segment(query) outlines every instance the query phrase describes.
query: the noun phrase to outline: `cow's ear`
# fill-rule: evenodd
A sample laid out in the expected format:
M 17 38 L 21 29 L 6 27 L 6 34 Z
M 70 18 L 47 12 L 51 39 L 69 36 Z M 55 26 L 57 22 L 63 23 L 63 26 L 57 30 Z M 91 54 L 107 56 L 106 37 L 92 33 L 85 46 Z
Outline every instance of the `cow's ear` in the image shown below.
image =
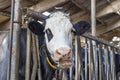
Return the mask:
M 30 23 L 29 21 L 28 27 L 33 33 L 37 35 L 42 34 L 44 34 L 43 30 L 44 32 L 44 28 L 43 24 L 42 24 L 37 21 L 31 21 Z
M 76 35 L 80 35 L 84 33 L 90 29 L 91 27 L 91 26 L 88 22 L 84 21 L 81 21 L 73 25 L 74 29 L 75 29 L 74 34 Z

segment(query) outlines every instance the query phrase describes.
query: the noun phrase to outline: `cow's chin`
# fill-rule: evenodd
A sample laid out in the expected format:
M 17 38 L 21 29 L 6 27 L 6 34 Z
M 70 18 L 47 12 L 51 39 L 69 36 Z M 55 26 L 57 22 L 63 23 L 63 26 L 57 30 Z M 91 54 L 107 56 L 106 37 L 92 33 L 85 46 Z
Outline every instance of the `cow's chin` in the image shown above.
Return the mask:
M 73 62 L 72 60 L 60 60 L 59 63 L 59 67 L 64 68 L 62 69 L 69 68 L 72 66 Z

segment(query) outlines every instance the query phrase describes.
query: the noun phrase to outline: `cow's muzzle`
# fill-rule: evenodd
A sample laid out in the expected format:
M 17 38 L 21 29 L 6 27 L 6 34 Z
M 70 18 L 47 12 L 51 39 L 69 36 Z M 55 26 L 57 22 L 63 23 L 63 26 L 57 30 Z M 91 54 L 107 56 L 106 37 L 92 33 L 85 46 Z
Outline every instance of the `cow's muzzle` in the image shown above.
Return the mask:
M 73 63 L 72 56 L 72 50 L 70 49 L 64 48 L 60 48 L 56 50 L 55 57 L 58 62 L 58 63 L 61 68 L 67 68 L 71 67 Z

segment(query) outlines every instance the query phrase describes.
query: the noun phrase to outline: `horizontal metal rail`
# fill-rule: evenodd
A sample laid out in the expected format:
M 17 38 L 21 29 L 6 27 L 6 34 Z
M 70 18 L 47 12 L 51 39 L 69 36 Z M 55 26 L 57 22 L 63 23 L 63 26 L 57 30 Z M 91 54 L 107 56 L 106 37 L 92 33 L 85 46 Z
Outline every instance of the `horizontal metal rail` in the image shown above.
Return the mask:
M 5 30 L 4 31 L 0 31 L 0 33 L 9 33 L 11 31 Z
M 117 49 L 120 49 L 120 48 L 119 48 L 113 44 L 110 44 L 109 42 L 98 38 L 88 34 L 83 34 L 82 36 L 93 40 L 103 44 Z
M 47 20 L 47 16 L 43 15 L 43 14 L 32 10 L 27 8 L 25 8 L 24 7 L 23 12 L 27 17 L 33 17 L 31 18 L 36 19 L 44 21 L 46 18 Z

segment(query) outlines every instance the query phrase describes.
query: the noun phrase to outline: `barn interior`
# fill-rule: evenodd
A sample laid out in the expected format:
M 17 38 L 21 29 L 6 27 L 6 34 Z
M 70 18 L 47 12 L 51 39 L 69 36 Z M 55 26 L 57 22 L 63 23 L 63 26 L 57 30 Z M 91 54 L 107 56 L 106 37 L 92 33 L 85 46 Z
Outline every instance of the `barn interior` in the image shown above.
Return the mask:
M 96 0 L 96 32 L 96 36 L 109 42 L 114 44 L 119 47 L 120 45 L 120 4 L 119 0 Z M 74 24 L 80 21 L 87 21 L 91 23 L 91 1 L 89 0 L 86 1 L 86 0 L 54 0 L 25 0 L 21 2 L 22 4 L 22 8 L 25 7 L 31 8 L 33 10 L 37 11 L 41 13 L 50 13 L 55 10 L 55 7 L 62 7 L 64 12 L 69 13 L 72 20 Z M 11 1 L 9 0 L 0 0 L 0 30 L 4 30 L 9 29 L 10 20 L 11 10 Z M 91 30 L 90 29 L 89 34 L 91 34 Z
M 11 60 L 14 58 L 16 59 L 12 65 L 10 64 L 12 63 L 8 62 L 8 68 L 12 68 L 11 69 L 11 72 L 13 72 L 13 76 L 14 79 L 6 79 L 8 80 L 19 80 L 17 75 L 17 78 L 18 79 L 15 79 L 16 75 L 14 72 L 17 72 L 18 66 L 15 65 L 19 65 L 18 61 L 19 61 L 18 57 L 19 55 L 17 51 L 20 45 L 16 42 L 20 42 L 19 41 L 16 37 L 20 36 L 19 35 L 19 27 L 26 28 L 27 28 L 27 24 L 26 23 L 27 19 L 25 13 L 26 13 L 26 9 L 33 11 L 35 11 L 44 15 L 48 15 L 53 12 L 54 12 L 57 7 L 66 13 L 70 15 L 72 23 L 75 24 L 80 21 L 86 21 L 90 23 L 92 27 L 91 28 L 87 33 L 86 31 L 87 34 L 80 36 L 81 44 L 79 40 L 78 43 L 76 39 L 75 46 L 77 44 L 76 54 L 79 56 L 75 56 L 76 60 L 76 62 L 78 61 L 80 65 L 76 65 L 77 67 L 75 68 L 76 72 L 75 77 L 77 76 L 80 75 L 83 79 L 84 76 L 86 78 L 81 80 L 87 80 L 89 74 L 89 80 L 102 80 L 103 77 L 104 79 L 105 80 L 119 80 L 117 79 L 116 78 L 116 74 L 120 79 L 120 0 L 0 0 L 0 34 L 4 32 L 10 32 L 11 26 L 15 27 L 13 26 L 15 25 L 11 25 L 12 19 L 13 14 L 12 9 L 14 9 L 12 3 L 19 5 L 18 3 L 20 2 L 21 4 L 19 9 L 16 10 L 21 11 L 22 15 L 20 17 L 22 20 L 14 22 L 13 20 L 13 23 L 18 24 L 16 28 L 14 28 L 13 35 L 15 36 L 15 41 L 14 41 L 16 45 L 12 48 L 9 50 L 13 58 L 9 57 Z M 34 43 L 31 43 L 30 40 L 35 40 L 33 39 L 37 37 L 35 37 L 32 39 L 29 38 L 31 37 L 27 37 L 28 43 L 26 49 L 28 46 L 28 53 L 26 50 L 26 64 L 26 68 L 29 68 L 29 60 L 30 54 L 29 56 L 30 50 L 30 44 L 35 45 L 38 49 L 38 45 Z M 81 50 L 81 46 L 84 47 L 85 51 L 84 52 L 86 53 L 84 57 L 85 62 L 84 63 L 84 70 L 83 68 L 83 64 L 80 58 L 81 54 L 79 55 L 77 54 L 77 50 L 80 52 L 78 49 L 79 47 Z M 30 80 L 29 77 L 30 77 L 30 72 L 24 76 L 28 78 L 28 79 L 25 80 Z M 34 60 L 33 59 L 34 63 L 39 59 L 35 56 L 33 56 Z M 0 36 L 0 42 L 2 42 L 2 38 L 7 35 L 2 35 L 4 36 Z M 8 72 L 9 75 L 6 77 L 10 78 L 11 74 L 9 69 Z M 37 54 L 39 55 L 39 50 L 35 49 Z M 39 60 L 38 63 L 37 63 L 33 65 L 35 66 L 39 64 L 40 67 Z M 118 68 L 118 75 L 115 70 L 117 70 Z M 116 66 L 116 62 L 118 62 L 117 68 Z M 29 29 L 27 34 L 30 34 Z M 79 66 L 81 69 L 78 71 Z M 17 1 L 19 2 L 11 2 L 13 1 Z M 90 5 L 94 3 L 94 6 Z M 12 39 L 11 41 L 11 46 L 12 44 Z M 116 59 L 114 57 L 118 56 Z M 31 80 L 35 80 L 36 79 L 31 79 Z M 98 44 L 94 44 L 94 42 L 96 43 Z M 26 69 L 26 73 L 28 69 Z M 35 74 L 33 77 L 35 78 Z M 77 73 L 81 74 L 76 75 L 78 74 Z M 94 1 L 96 2 L 91 2 Z M 18 28 L 18 33 L 17 31 Z M 36 35 L 31 35 L 34 36 Z M 78 35 L 77 38 L 78 40 Z M 118 59 L 117 61 L 115 60 Z M 85 76 L 82 75 L 84 74 Z M 97 79 L 92 79 L 95 78 Z M 41 80 L 43 79 L 38 79 Z M 66 80 L 68 79 L 63 79 Z M 79 80 L 79 79 L 75 79 L 78 80 Z

